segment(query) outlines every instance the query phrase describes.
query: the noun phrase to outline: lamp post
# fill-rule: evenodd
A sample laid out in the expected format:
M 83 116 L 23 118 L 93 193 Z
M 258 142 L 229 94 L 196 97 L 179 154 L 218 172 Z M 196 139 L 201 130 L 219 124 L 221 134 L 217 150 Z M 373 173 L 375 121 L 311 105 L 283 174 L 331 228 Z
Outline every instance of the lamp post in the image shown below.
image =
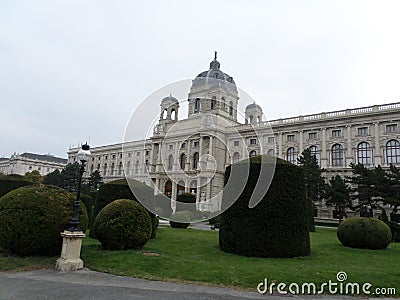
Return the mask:
M 63 236 L 63 241 L 61 253 L 61 257 L 57 261 L 56 265 L 56 269 L 62 271 L 66 271 L 79 270 L 83 268 L 83 262 L 80 258 L 81 244 L 83 239 L 85 235 L 79 227 L 79 219 L 80 197 L 82 178 L 85 171 L 85 164 L 90 157 L 90 147 L 85 143 L 79 151 L 78 154 L 78 158 L 81 162 L 78 185 L 76 199 L 74 202 L 74 211 L 73 216 L 71 220 L 69 229 L 61 233 L 62 238 Z
M 77 190 L 76 199 L 74 203 L 74 211 L 73 216 L 70 222 L 70 226 L 69 231 L 73 232 L 80 231 L 79 226 L 79 219 L 80 197 L 82 181 L 82 178 L 85 171 L 85 164 L 90 157 L 91 155 L 90 151 L 90 147 L 86 142 L 81 148 L 78 153 L 78 159 L 81 163 L 78 181 L 78 185 Z

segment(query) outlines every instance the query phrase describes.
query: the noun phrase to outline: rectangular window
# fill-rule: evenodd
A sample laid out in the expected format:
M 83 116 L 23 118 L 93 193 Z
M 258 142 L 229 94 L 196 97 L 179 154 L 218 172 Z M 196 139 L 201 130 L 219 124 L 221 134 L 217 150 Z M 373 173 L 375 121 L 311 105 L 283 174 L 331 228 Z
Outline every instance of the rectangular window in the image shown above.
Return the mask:
M 140 156 L 140 152 L 138 152 L 137 151 L 136 156 Z
M 274 143 L 275 141 L 275 137 L 268 137 L 268 143 Z
M 341 135 L 341 130 L 340 129 L 338 130 L 332 130 L 332 137 L 341 137 L 342 133 Z
M 128 157 L 131 157 L 131 152 L 129 152 L 128 155 Z
M 105 160 L 109 159 L 108 158 L 107 154 L 105 157 Z
M 390 125 L 386 125 L 386 132 L 389 133 L 393 133 L 397 132 L 397 124 L 392 124 Z
M 309 139 L 317 139 L 317 133 L 316 132 L 313 132 L 309 133 Z
M 112 159 L 115 159 L 116 156 L 114 155 L 112 155 Z
M 149 155 L 150 151 L 148 150 L 146 150 L 145 153 L 145 155 Z
M 234 141 L 234 146 L 239 146 L 239 141 Z
M 98 160 L 101 160 L 101 157 L 99 155 Z
M 358 135 L 368 135 L 368 127 L 359 127 L 357 133 L 358 131 Z
M 256 145 L 257 144 L 257 140 L 255 139 L 250 139 L 250 144 L 252 145 Z
M 122 159 L 123 154 L 121 152 L 120 155 L 120 159 Z
M 169 146 L 169 150 L 173 150 L 174 147 L 173 144 L 170 144 Z
M 194 141 L 193 145 L 194 143 L 194 147 L 198 147 L 199 145 L 199 141 Z
M 287 135 L 287 141 L 290 142 L 294 142 L 295 140 L 295 135 Z

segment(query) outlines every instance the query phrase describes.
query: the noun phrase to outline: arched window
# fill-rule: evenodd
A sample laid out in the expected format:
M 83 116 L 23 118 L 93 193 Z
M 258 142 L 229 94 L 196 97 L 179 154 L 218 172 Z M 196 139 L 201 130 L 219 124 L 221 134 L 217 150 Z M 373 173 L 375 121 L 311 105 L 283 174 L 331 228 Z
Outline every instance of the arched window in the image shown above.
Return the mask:
M 240 156 L 239 152 L 235 152 L 232 157 L 232 163 L 236 163 L 239 162 L 240 158 Z
M 174 161 L 173 155 L 169 155 L 167 165 L 167 170 L 172 170 L 173 166 L 173 159 Z
M 193 156 L 193 160 L 192 169 L 195 170 L 198 168 L 199 157 L 199 153 L 197 152 L 195 152 Z
M 333 145 L 331 150 L 332 160 L 332 165 L 335 166 L 343 166 L 344 164 L 344 153 L 343 148 L 341 144 L 336 144 L 334 145 Z
M 320 159 L 320 155 L 318 149 L 318 147 L 316 146 L 310 146 L 309 149 L 311 153 L 311 155 L 315 157 L 319 165 Z
M 249 118 L 249 122 L 250 124 L 253 123 L 253 115 L 250 115 Z
M 190 193 L 194 195 L 198 194 L 197 193 L 197 180 L 193 180 L 190 184 Z
M 232 116 L 233 116 L 233 103 L 231 100 L 229 103 L 229 115 Z
M 171 118 L 172 120 L 176 120 L 177 119 L 177 115 L 175 109 L 172 109 L 171 112 Z
M 149 160 L 146 159 L 145 162 L 146 169 L 148 172 L 149 164 Z
M 275 156 L 275 150 L 273 149 L 269 149 L 271 150 L 268 150 L 267 154 L 270 156 Z
M 135 166 L 135 174 L 138 174 L 139 172 L 139 161 L 136 161 Z
M 257 154 L 256 150 L 252 150 L 251 152 L 250 150 L 249 157 L 253 157 L 257 155 Z
M 165 184 L 165 188 L 164 193 L 167 197 L 171 198 L 172 192 L 172 183 L 169 179 Z
M 180 166 L 182 170 L 185 170 L 186 162 L 186 156 L 183 152 L 180 157 Z
M 211 109 L 217 108 L 216 107 L 217 101 L 215 96 L 213 96 L 211 102 Z
M 359 164 L 368 165 L 372 164 L 372 151 L 368 142 L 362 142 L 358 144 L 357 149 L 357 156 L 358 162 Z
M 180 180 L 177 185 L 177 196 L 185 192 L 185 185 L 184 181 Z
M 94 165 L 91 165 L 90 170 L 90 174 L 92 174 L 94 170 Z
M 297 154 L 295 148 L 291 147 L 292 148 L 288 148 L 287 153 L 287 159 L 290 163 L 295 164 L 297 164 Z
M 115 175 L 114 174 L 114 170 L 115 166 L 114 163 L 112 163 L 111 168 L 111 176 Z
M 261 120 L 259 116 L 257 116 L 257 124 L 260 124 Z
M 103 169 L 103 173 L 105 177 L 107 174 L 107 163 L 105 163 Z
M 122 167 L 122 162 L 120 162 L 118 168 L 118 175 L 122 175 L 122 169 L 123 165 Z
M 168 113 L 166 109 L 163 111 L 163 117 L 161 118 L 166 119 L 168 114 Z
M 131 173 L 131 161 L 128 161 L 127 166 L 127 175 L 130 175 Z
M 194 109 L 194 113 L 196 113 L 200 112 L 200 100 L 198 97 L 195 101 Z
M 386 145 L 386 163 L 391 164 L 399 164 L 400 162 L 400 145 L 399 141 L 395 140 L 390 140 Z

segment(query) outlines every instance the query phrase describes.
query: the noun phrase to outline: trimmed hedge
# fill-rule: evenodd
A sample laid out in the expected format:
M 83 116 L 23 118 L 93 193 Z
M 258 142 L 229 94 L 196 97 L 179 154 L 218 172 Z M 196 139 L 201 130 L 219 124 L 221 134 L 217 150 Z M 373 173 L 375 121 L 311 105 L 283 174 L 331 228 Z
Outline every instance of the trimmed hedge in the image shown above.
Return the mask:
M 353 248 L 369 249 L 373 250 L 384 249 L 389 245 L 392 239 L 392 235 L 389 226 L 382 221 L 374 218 L 358 217 L 354 217 L 346 220 L 342 222 L 338 228 L 337 232 L 337 236 L 342 245 Z
M 59 255 L 61 250 L 62 240 L 60 233 L 68 228 L 73 214 L 73 203 L 75 200 L 75 195 L 60 188 L 48 185 L 40 187 L 22 187 L 12 191 L 0 198 L 0 248 L 8 249 L 13 253 L 20 255 Z M 84 232 L 88 226 L 88 219 L 86 209 L 82 202 L 79 217 L 80 223 L 80 227 Z
M 4 196 L 4 195 L 13 190 L 24 186 L 33 185 L 34 183 L 28 180 L 26 180 L 24 176 L 19 175 L 15 174 L 10 174 L 12 175 L 1 175 L 0 178 L 0 197 Z
M 186 229 L 190 224 L 190 222 L 193 217 L 193 216 L 192 212 L 188 211 L 179 211 L 171 215 L 171 217 L 170 224 L 171 228 L 181 228 Z
M 158 194 L 154 196 L 154 205 L 155 205 L 157 213 L 162 217 L 166 218 L 170 218 L 173 212 L 171 205 L 171 199 L 163 194 Z M 157 210 L 157 207 L 158 208 L 160 209 Z
M 95 220 L 99 212 L 107 205 L 115 200 L 120 199 L 129 199 L 139 202 L 142 206 L 144 202 L 146 210 L 149 214 L 152 221 L 152 233 L 151 238 L 155 238 L 156 234 L 156 217 L 153 211 L 155 211 L 154 200 L 154 190 L 150 187 L 145 184 L 135 180 L 129 178 L 129 182 L 135 191 L 135 196 L 132 192 L 128 183 L 126 179 L 120 179 L 102 184 L 99 189 L 97 200 L 94 206 L 92 220 Z M 91 237 L 96 238 L 95 234 L 93 230 L 91 230 L 90 235 Z M 141 199 L 140 203 L 136 196 L 139 195 Z M 93 229 L 93 226 L 90 228 Z
M 150 238 L 152 229 L 152 225 L 150 217 L 145 208 L 137 202 L 130 199 L 118 199 L 109 204 L 102 209 L 97 216 L 94 222 L 94 231 L 96 236 L 101 243 L 103 248 L 107 250 L 116 250 L 141 249 Z
M 227 167 L 225 174 L 225 183 L 226 185 L 234 167 L 239 169 L 246 164 L 250 164 L 250 170 L 245 187 L 237 200 L 227 210 L 223 212 L 220 219 L 219 244 L 221 250 L 245 256 L 264 257 L 293 257 L 310 255 L 310 243 L 307 218 L 306 193 L 303 169 L 280 159 L 276 159 L 275 173 L 268 191 L 257 205 L 253 208 L 249 208 L 249 201 L 260 175 L 262 157 L 258 156 Z M 228 199 L 230 192 L 225 189 L 222 202 L 222 210 L 231 204 L 232 199 Z M 265 156 L 267 168 L 271 170 L 274 166 L 275 158 Z M 232 189 L 237 187 L 233 184 Z
M 196 216 L 198 215 L 196 211 L 196 198 L 193 194 L 189 193 L 183 193 L 179 195 L 178 194 L 176 201 L 176 212 L 181 211 L 191 211 L 195 217 Z

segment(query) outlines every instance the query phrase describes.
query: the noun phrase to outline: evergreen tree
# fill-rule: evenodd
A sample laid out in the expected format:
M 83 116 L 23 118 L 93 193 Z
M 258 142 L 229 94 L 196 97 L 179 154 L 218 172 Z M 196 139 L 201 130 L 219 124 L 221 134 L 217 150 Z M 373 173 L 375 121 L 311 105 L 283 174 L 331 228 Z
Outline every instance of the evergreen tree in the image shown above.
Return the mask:
M 339 213 L 339 223 L 344 219 L 345 213 L 346 208 L 353 208 L 351 196 L 351 189 L 347 182 L 343 178 L 338 175 L 336 175 L 329 180 L 329 184 L 326 186 L 326 190 L 325 194 L 326 204 L 329 206 L 334 206 Z
M 316 156 L 312 154 L 311 149 L 305 149 L 302 153 L 298 160 L 299 165 L 304 169 L 305 178 L 306 186 L 306 190 L 309 207 L 308 211 L 310 212 L 309 219 L 309 225 L 310 231 L 315 231 L 314 216 L 314 204 L 319 201 L 323 199 L 325 184 L 324 179 L 322 175 L 323 170 L 319 166 Z
M 102 178 L 99 171 L 97 170 L 95 170 L 90 176 L 88 179 L 88 183 L 87 184 L 88 188 L 92 191 L 92 190 L 96 190 L 103 182 L 102 183 Z
M 33 170 L 33 171 L 25 173 L 25 178 L 28 180 L 38 184 L 42 182 L 43 179 L 38 170 Z
M 54 186 L 58 186 L 60 187 L 62 182 L 61 173 L 57 168 L 56 170 L 52 172 L 47 174 L 44 178 L 43 180 L 43 184 L 54 185 Z
M 355 207 L 355 209 L 360 211 L 360 215 L 371 217 L 373 217 L 373 211 L 378 208 L 381 208 L 381 205 L 387 195 L 390 184 L 387 174 L 380 166 L 373 168 L 367 168 L 361 164 L 352 164 L 349 165 L 352 168 L 353 176 L 349 178 L 352 185 L 352 199 L 358 201 L 358 203 Z

